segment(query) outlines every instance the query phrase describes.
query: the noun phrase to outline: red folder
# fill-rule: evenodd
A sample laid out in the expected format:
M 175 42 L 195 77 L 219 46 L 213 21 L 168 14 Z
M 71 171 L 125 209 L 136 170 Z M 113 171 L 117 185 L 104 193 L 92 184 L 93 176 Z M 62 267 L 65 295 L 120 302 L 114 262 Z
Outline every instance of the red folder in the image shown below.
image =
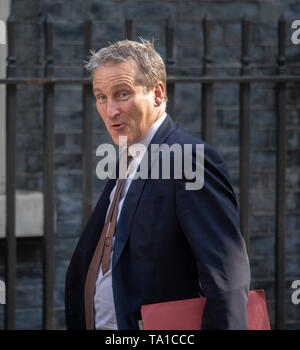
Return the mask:
M 143 327 L 144 330 L 201 330 L 202 324 L 202 316 L 206 301 L 206 297 L 199 297 L 201 298 L 196 298 L 173 301 L 151 304 L 141 306 L 141 311 Z M 270 330 L 270 327 L 266 303 L 265 295 L 263 290 L 254 290 L 248 292 L 247 314 L 248 326 L 248 330 Z

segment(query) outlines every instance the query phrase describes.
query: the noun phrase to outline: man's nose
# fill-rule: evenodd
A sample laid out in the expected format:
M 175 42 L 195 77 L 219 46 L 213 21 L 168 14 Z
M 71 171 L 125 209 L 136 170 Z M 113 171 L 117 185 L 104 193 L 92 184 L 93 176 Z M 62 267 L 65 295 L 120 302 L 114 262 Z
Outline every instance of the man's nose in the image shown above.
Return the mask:
M 120 113 L 119 108 L 117 103 L 111 99 L 108 99 L 107 102 L 107 115 L 109 118 L 113 118 L 117 116 Z

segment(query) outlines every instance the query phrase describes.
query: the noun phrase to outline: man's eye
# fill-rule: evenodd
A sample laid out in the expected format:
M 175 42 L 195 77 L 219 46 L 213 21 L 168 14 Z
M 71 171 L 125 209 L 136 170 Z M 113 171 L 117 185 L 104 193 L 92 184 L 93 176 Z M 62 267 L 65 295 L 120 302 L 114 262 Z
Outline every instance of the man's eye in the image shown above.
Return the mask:
M 129 95 L 129 93 L 124 91 L 125 92 L 120 92 L 119 95 L 120 98 L 123 99 L 127 98 Z
M 102 102 L 104 101 L 105 97 L 104 95 L 97 95 L 96 97 L 97 101 Z

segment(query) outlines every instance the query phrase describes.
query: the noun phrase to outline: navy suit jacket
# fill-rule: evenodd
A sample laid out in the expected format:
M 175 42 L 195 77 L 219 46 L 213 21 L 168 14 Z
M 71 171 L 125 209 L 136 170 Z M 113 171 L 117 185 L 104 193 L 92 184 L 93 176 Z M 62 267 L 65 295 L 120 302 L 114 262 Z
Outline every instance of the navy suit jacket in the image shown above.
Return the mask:
M 187 178 L 175 179 L 171 170 L 171 179 L 133 179 L 126 196 L 116 229 L 113 251 L 112 274 L 113 292 L 118 329 L 138 329 L 138 322 L 141 318 L 140 305 L 196 297 L 205 295 L 207 300 L 203 316 L 203 329 L 247 329 L 246 308 L 250 278 L 249 264 L 244 241 L 240 233 L 238 207 L 237 201 L 229 179 L 228 171 L 221 157 L 208 145 L 182 130 L 168 115 L 155 135 L 150 144 L 184 145 L 193 144 L 193 164 L 195 160 L 195 144 L 204 144 L 204 186 L 199 190 L 186 190 Z M 85 329 L 84 296 L 84 285 L 89 265 L 104 224 L 104 220 L 109 203 L 109 195 L 117 180 L 109 180 L 80 238 L 71 260 L 66 277 L 65 302 L 66 323 L 67 329 Z

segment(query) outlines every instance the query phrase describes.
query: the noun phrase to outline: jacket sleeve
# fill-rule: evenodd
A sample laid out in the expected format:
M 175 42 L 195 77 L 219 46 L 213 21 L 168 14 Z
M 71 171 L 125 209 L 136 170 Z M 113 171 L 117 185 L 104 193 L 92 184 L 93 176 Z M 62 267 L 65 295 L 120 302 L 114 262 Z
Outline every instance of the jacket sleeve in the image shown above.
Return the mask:
M 205 144 L 204 153 L 204 184 L 202 188 L 197 190 L 186 190 L 186 180 L 176 180 L 176 203 L 177 217 L 190 245 L 196 260 L 200 284 L 207 299 L 202 322 L 202 329 L 247 329 L 247 322 L 246 309 L 250 279 L 249 263 L 244 240 L 240 232 L 239 224 L 238 205 L 234 192 L 230 183 L 227 169 L 221 157 L 209 146 Z M 193 149 L 193 165 L 195 170 L 196 155 Z

